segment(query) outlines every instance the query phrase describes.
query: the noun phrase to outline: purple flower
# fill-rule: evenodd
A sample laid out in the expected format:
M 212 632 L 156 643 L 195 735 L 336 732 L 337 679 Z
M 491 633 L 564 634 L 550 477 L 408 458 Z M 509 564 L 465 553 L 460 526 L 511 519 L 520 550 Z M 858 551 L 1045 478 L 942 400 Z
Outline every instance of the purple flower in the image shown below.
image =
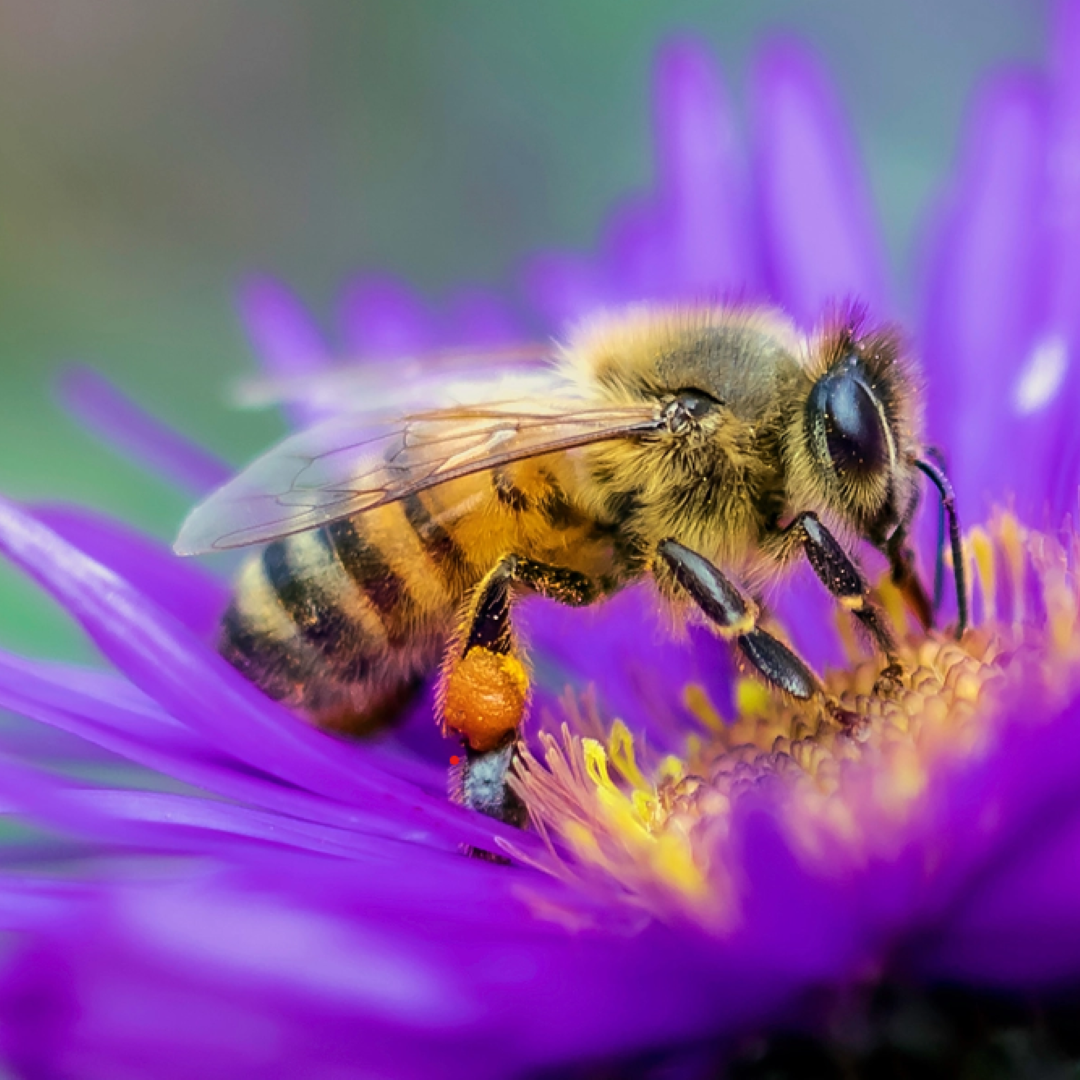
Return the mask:
M 1059 527 L 1075 503 L 1080 464 L 1074 417 L 1080 252 L 1080 4 L 1059 10 L 1052 74 L 996 76 L 980 96 L 955 178 L 930 231 L 920 327 L 932 432 L 949 458 L 966 517 L 977 626 L 960 644 L 913 630 L 884 583 L 881 596 L 906 639 L 904 688 L 888 700 L 870 696 L 878 664 L 842 634 L 829 634 L 822 592 L 800 579 L 785 593 L 784 623 L 853 716 L 846 725 L 779 702 L 732 673 L 714 637 L 662 638 L 643 590 L 628 590 L 597 611 L 571 612 L 538 601 L 524 614 L 543 673 L 529 756 L 517 782 L 535 827 L 520 833 L 457 807 L 443 794 L 449 746 L 432 731 L 430 699 L 420 702 L 395 733 L 362 745 L 317 732 L 249 686 L 208 644 L 227 597 L 223 579 L 116 524 L 78 510 L 0 505 L 0 547 L 80 622 L 112 668 L 90 670 L 0 654 L 0 705 L 31 722 L 3 729 L 0 804 L 19 826 L 3 850 L 0 908 L 7 939 L 0 974 L 0 1054 L 23 1076 L 487 1076 L 670 1068 L 710 1076 L 753 1034 L 796 1028 L 831 1037 L 857 1059 L 868 1044 L 824 1021 L 819 1007 L 885 981 L 1045 994 L 1080 983 L 1080 685 L 1078 541 Z M 777 43 L 762 53 L 752 84 L 754 147 L 744 158 L 716 68 L 695 43 L 680 40 L 661 52 L 656 80 L 656 189 L 614 211 L 593 257 L 548 252 L 525 266 L 524 292 L 553 324 L 606 302 L 735 294 L 779 304 L 808 326 L 832 297 L 855 294 L 889 317 L 897 311 L 857 158 L 827 81 L 797 43 Z M 366 279 L 344 290 L 339 340 L 329 347 L 287 288 L 262 278 L 244 289 L 241 313 L 268 372 L 286 378 L 324 368 L 336 350 L 392 358 L 448 344 L 512 341 L 516 323 L 500 300 L 471 290 L 433 314 L 402 284 Z M 93 376 L 79 375 L 68 391 L 86 421 L 120 434 L 128 449 L 196 492 L 218 483 L 223 467 L 178 437 L 152 428 Z M 510 866 L 463 857 L 463 844 L 508 854 Z

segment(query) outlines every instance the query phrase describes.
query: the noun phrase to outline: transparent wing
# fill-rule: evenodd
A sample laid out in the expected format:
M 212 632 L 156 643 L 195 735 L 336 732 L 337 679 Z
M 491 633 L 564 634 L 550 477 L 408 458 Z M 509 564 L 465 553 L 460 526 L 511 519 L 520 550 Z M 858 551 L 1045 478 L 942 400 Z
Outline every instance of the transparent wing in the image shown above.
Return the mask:
M 384 413 L 403 413 L 441 402 L 474 403 L 496 397 L 526 396 L 522 385 L 514 395 L 507 392 L 512 384 L 550 384 L 550 344 L 524 343 L 486 349 L 444 349 L 387 360 L 356 360 L 333 365 L 320 372 L 293 376 L 256 376 L 240 380 L 231 397 L 240 407 L 257 408 L 286 404 L 300 404 L 326 415 L 353 412 L 376 400 Z
M 658 404 L 599 408 L 577 399 L 540 399 L 454 407 L 415 414 L 389 427 L 371 427 L 371 413 L 335 417 L 285 440 L 196 507 L 184 523 L 174 549 L 184 555 L 246 546 L 305 531 L 403 498 L 444 482 L 514 461 L 611 439 L 644 435 L 663 426 Z

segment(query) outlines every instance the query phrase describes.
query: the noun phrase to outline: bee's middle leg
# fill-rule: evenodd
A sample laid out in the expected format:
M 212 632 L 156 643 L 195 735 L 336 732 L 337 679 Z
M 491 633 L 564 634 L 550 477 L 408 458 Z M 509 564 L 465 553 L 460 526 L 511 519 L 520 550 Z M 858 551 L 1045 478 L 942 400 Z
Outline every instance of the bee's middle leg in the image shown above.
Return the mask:
M 449 648 L 443 670 L 439 706 L 444 730 L 458 735 L 464 743 L 464 754 L 457 781 L 457 797 L 462 803 L 507 823 L 524 826 L 526 810 L 505 782 L 517 751 L 520 727 L 526 711 L 530 681 L 522 652 L 513 630 L 511 615 L 516 585 L 524 586 L 539 594 L 573 606 L 589 605 L 597 596 L 597 589 L 584 574 L 508 554 L 484 577 L 473 592 L 459 633 Z
M 757 625 L 758 607 L 740 592 L 724 574 L 707 559 L 672 539 L 660 542 L 658 553 L 679 583 L 716 627 L 720 636 L 735 643 L 743 655 L 767 681 L 796 699 L 808 700 L 821 692 L 820 684 L 808 667 L 784 644 Z

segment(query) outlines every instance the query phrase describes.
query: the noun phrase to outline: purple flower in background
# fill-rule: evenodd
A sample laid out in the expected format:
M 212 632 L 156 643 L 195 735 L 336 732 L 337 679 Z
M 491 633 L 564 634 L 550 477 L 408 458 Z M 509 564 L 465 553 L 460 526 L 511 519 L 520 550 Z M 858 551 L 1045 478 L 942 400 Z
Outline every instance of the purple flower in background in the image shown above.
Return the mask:
M 358 745 L 313 730 L 247 684 L 210 646 L 227 593 L 222 579 L 120 526 L 72 509 L 0 507 L 0 548 L 71 612 L 113 667 L 105 672 L 0 655 L 0 704 L 32 722 L 3 729 L 0 805 L 21 824 L 1 850 L 0 918 L 7 933 L 0 975 L 0 1054 L 24 1076 L 494 1076 L 547 1073 L 710 1076 L 734 1055 L 745 1068 L 780 1069 L 779 1043 L 745 1042 L 753 1034 L 801 1032 L 800 1067 L 882 1062 L 970 1064 L 963 1028 L 920 1013 L 896 986 L 1051 995 L 1080 986 L 1080 585 L 1076 534 L 1056 531 L 1076 503 L 1080 458 L 1074 416 L 1080 265 L 1080 4 L 1060 7 L 1051 75 L 999 75 L 981 93 L 954 181 L 931 227 L 918 343 L 925 358 L 931 430 L 950 462 L 966 517 L 977 623 L 961 644 L 911 630 L 884 584 L 883 600 L 906 637 L 907 682 L 893 699 L 870 699 L 877 664 L 841 634 L 828 641 L 821 591 L 795 581 L 782 611 L 793 639 L 862 721 L 847 727 L 817 722 L 731 675 L 715 638 L 693 630 L 684 642 L 664 640 L 640 589 L 586 613 L 535 603 L 525 615 L 543 675 L 530 756 L 517 782 L 535 827 L 520 833 L 450 804 L 444 793 L 446 756 L 424 699 L 391 735 Z M 592 257 L 548 252 L 529 261 L 522 279 L 530 304 L 551 327 L 604 303 L 733 295 L 777 303 L 808 326 L 832 298 L 857 295 L 886 317 L 899 317 L 856 155 L 826 80 L 798 44 L 776 43 L 761 55 L 752 84 L 754 146 L 744 158 L 716 68 L 692 41 L 662 51 L 655 84 L 656 188 L 615 210 Z M 498 298 L 466 291 L 433 314 L 402 284 L 365 279 L 343 293 L 339 340 L 328 346 L 287 288 L 261 279 L 244 290 L 242 316 L 268 372 L 286 378 L 325 368 L 335 352 L 391 359 L 446 345 L 512 342 L 522 324 Z M 81 415 L 196 492 L 225 475 L 216 460 L 149 425 L 91 375 L 69 387 Z M 877 1025 L 872 987 L 892 986 L 902 1001 Z M 463 857 L 464 844 L 508 854 L 510 866 Z

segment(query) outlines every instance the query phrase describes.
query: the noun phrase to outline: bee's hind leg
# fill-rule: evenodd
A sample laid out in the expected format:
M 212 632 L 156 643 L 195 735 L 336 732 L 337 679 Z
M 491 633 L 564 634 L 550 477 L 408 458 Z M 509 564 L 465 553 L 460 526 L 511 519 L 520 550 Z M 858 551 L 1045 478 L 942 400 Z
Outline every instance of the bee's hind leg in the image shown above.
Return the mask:
M 735 643 L 743 655 L 768 682 L 796 699 L 809 700 L 821 692 L 820 683 L 807 666 L 788 647 L 757 625 L 758 607 L 747 598 L 707 559 L 672 539 L 660 542 L 658 553 L 677 581 L 715 626 L 720 636 Z
M 438 702 L 444 731 L 458 735 L 464 743 L 464 758 L 455 776 L 455 796 L 461 803 L 512 825 L 524 826 L 526 810 L 506 781 L 518 749 L 520 728 L 527 708 L 529 679 L 524 657 L 512 628 L 511 613 L 517 584 L 574 607 L 593 602 L 598 592 L 588 578 L 577 572 L 541 564 L 519 556 L 507 555 L 483 578 L 472 594 L 460 632 L 447 652 Z

